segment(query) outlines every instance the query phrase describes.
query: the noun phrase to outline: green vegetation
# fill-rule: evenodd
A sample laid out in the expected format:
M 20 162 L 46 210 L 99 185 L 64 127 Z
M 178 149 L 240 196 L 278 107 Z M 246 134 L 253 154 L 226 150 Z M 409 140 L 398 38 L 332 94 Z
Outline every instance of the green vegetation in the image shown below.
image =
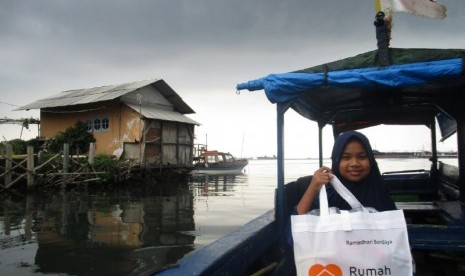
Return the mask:
M 62 168 L 63 164 L 63 146 L 66 142 L 69 146 L 69 153 L 72 157 L 68 168 L 70 172 L 82 172 L 82 175 L 73 175 L 68 182 L 79 182 L 86 178 L 95 178 L 95 175 L 86 175 L 86 172 L 102 172 L 105 174 L 98 174 L 99 182 L 107 184 L 116 183 L 130 179 L 133 175 L 132 171 L 133 163 L 126 160 L 123 162 L 109 155 L 100 154 L 94 157 L 92 165 L 88 163 L 88 159 L 84 155 L 88 153 L 90 144 L 96 141 L 93 135 L 87 131 L 87 125 L 79 120 L 74 126 L 68 128 L 51 139 L 46 141 L 38 138 L 27 141 L 16 139 L 6 142 L 12 145 L 14 156 L 27 154 L 27 146 L 34 146 L 34 152 L 37 156 L 38 164 L 47 161 L 37 172 L 44 176 L 42 180 L 48 184 L 62 182 L 62 177 L 53 176 L 53 174 Z M 6 153 L 6 143 L 0 143 L 0 154 Z
M 90 143 L 96 141 L 92 134 L 87 131 L 87 125 L 79 120 L 73 127 L 69 127 L 63 132 L 58 133 L 55 137 L 47 141 L 45 147 L 51 153 L 58 153 L 62 151 L 64 143 L 68 143 L 70 148 L 70 153 L 84 153 L 88 152 Z M 19 139 L 14 139 L 7 142 L 12 145 L 14 154 L 17 155 L 26 154 L 28 146 L 34 146 L 34 153 L 43 149 L 44 140 L 37 138 L 35 138 L 27 141 Z M 0 143 L 0 153 L 6 153 L 6 143 Z
M 52 139 L 47 142 L 47 147 L 51 152 L 56 153 L 60 152 L 62 150 L 65 143 L 69 143 L 70 152 L 75 153 L 86 153 L 89 149 L 89 144 L 96 141 L 92 134 L 87 131 L 87 125 L 79 120 L 74 127 L 69 127 L 63 132 L 61 132 Z
M 98 155 L 94 158 L 94 162 L 92 166 L 94 170 L 95 171 L 102 172 L 106 172 L 106 174 L 100 176 L 101 181 L 105 183 L 110 183 L 116 180 L 118 175 L 119 175 L 118 170 L 119 167 L 118 160 L 114 159 L 110 156 L 106 155 Z
M 12 146 L 13 150 L 13 154 L 19 155 L 28 153 L 27 152 L 27 147 L 29 146 L 33 146 L 34 148 L 34 152 L 38 152 L 41 148 L 42 143 L 44 142 L 38 138 L 34 138 L 27 141 L 19 139 L 15 139 L 8 141 Z M 6 143 L 0 143 L 0 153 L 4 154 L 5 152 L 6 154 Z

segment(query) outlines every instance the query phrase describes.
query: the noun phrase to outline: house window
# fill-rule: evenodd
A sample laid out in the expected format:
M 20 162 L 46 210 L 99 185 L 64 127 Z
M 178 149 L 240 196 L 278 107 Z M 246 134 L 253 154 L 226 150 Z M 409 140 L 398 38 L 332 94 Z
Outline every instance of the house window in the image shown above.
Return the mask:
M 94 118 L 87 120 L 87 128 L 88 132 L 94 132 L 103 131 L 107 131 L 109 128 L 109 119 L 106 117 L 101 117 L 99 118 Z
M 109 122 L 108 118 L 102 118 L 102 127 L 101 125 L 102 129 L 103 130 L 107 130 L 109 127 Z
M 94 119 L 94 123 L 93 126 L 95 131 L 99 131 L 101 128 L 101 120 L 97 118 L 98 119 Z

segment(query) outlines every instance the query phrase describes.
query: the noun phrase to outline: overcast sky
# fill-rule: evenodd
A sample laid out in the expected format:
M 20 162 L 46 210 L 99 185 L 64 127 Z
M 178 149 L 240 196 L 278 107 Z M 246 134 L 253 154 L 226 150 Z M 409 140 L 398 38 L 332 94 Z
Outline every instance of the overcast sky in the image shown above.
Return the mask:
M 163 78 L 197 113 L 189 116 L 203 125 L 196 128 L 197 143 L 204 143 L 207 135 L 209 148 L 227 151 L 239 156 L 274 155 L 276 150 L 275 106 L 268 102 L 263 91 L 235 93 L 236 84 L 265 76 L 271 73 L 281 73 L 305 68 L 376 49 L 375 31 L 373 24 L 375 13 L 373 0 L 127 0 L 0 0 L 0 117 L 19 118 L 40 116 L 38 110 L 26 111 L 12 111 L 16 107 L 67 90 L 102 86 L 156 78 Z M 395 14 L 391 47 L 426 48 L 465 48 L 465 2 L 461 0 L 441 0 L 448 8 L 447 19 L 435 20 L 404 14 Z M 300 118 L 293 111 L 286 114 L 286 157 L 302 157 L 317 156 L 317 129 L 315 124 Z M 412 146 L 401 138 L 402 130 L 383 142 L 372 142 L 379 150 L 410 150 Z M 21 127 L 12 125 L 0 125 L 0 140 L 19 138 Z M 38 135 L 35 126 L 23 131 L 22 138 L 28 139 Z M 371 138 L 379 134 L 368 132 Z M 415 149 L 421 149 L 426 140 Z

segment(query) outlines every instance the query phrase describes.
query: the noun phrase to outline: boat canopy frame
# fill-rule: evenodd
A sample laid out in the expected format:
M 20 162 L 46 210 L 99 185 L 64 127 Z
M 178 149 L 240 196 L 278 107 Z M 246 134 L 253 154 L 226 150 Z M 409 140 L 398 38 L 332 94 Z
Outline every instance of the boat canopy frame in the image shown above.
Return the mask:
M 279 236 L 284 237 L 284 226 L 287 219 L 285 215 L 284 182 L 284 115 L 290 107 L 304 117 L 318 124 L 320 166 L 322 163 L 322 130 L 325 125 L 332 125 L 334 136 L 344 131 L 361 129 L 382 124 L 403 125 L 425 125 L 431 129 L 433 168 L 437 168 L 436 137 L 436 121 L 439 126 L 443 140 L 457 132 L 457 146 L 459 162 L 459 201 L 465 204 L 465 113 L 462 108 L 465 101 L 465 49 L 403 49 L 391 48 L 390 53 L 391 61 L 389 66 L 378 66 L 376 50 L 341 60 L 293 72 L 280 74 L 272 74 L 262 78 L 237 85 L 238 90 L 246 89 L 250 91 L 263 90 L 270 102 L 276 104 L 277 118 L 277 168 L 276 217 Z
M 350 129 L 358 129 L 383 123 L 388 124 L 421 124 L 431 128 L 431 140 L 436 141 L 436 119 L 444 139 L 457 132 L 459 163 L 459 170 L 460 202 L 454 201 L 451 207 L 456 211 L 465 201 L 465 113 L 462 106 L 465 101 L 465 89 L 463 57 L 465 50 L 433 49 L 390 49 L 386 52 L 382 52 L 373 51 L 342 60 L 290 73 L 271 75 L 264 78 L 237 85 L 238 90 L 244 89 L 255 90 L 264 89 L 267 96 L 276 105 L 277 119 L 277 185 L 274 211 L 270 211 L 250 222 L 237 231 L 223 237 L 217 241 L 190 254 L 179 261 L 175 268 L 161 272 L 160 275 L 178 275 L 186 273 L 200 275 L 225 274 L 232 275 L 254 272 L 256 268 L 273 270 L 274 276 L 288 273 L 293 266 L 292 249 L 287 245 L 285 227 L 288 223 L 289 210 L 284 206 L 291 201 L 297 200 L 296 189 L 297 181 L 284 187 L 284 114 L 291 108 L 301 115 L 317 123 L 319 131 L 319 155 L 322 156 L 322 128 L 327 125 L 332 125 L 334 134 Z M 416 246 L 421 249 L 430 248 L 463 249 L 463 226 L 451 225 L 439 228 L 435 224 L 410 228 L 416 240 Z M 455 60 L 445 66 L 439 66 L 443 60 Z M 418 65 L 425 70 L 411 68 L 410 63 L 414 67 Z M 402 70 L 390 70 L 401 65 Z M 457 212 L 458 218 L 463 218 L 462 212 Z M 383 62 L 377 61 L 381 55 Z M 267 265 L 262 268 L 256 264 Z M 450 241 L 450 237 L 459 239 Z

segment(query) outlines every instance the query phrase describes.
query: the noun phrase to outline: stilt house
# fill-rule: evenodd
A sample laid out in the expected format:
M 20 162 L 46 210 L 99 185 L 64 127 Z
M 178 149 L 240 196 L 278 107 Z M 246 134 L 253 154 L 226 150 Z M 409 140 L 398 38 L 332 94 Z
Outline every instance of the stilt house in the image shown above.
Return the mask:
M 169 85 L 161 79 L 156 79 L 123 84 L 84 89 L 65 91 L 53 96 L 45 98 L 19 108 L 18 110 L 40 109 L 40 137 L 46 139 L 52 138 L 69 127 L 74 126 L 77 121 L 86 122 L 88 131 L 93 133 L 96 140 L 96 153 L 121 156 L 128 158 L 139 160 L 144 167 L 192 167 L 193 152 L 194 126 L 200 124 L 184 115 L 195 113 Z

